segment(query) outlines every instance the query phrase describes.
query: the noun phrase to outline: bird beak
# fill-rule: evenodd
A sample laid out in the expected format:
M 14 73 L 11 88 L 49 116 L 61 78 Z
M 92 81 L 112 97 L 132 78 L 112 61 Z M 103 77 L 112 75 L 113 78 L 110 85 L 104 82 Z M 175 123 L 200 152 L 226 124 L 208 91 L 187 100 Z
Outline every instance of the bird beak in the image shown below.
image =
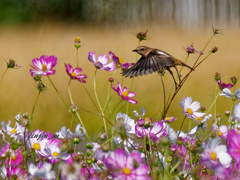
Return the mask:
M 137 52 L 137 49 L 134 49 L 133 52 Z

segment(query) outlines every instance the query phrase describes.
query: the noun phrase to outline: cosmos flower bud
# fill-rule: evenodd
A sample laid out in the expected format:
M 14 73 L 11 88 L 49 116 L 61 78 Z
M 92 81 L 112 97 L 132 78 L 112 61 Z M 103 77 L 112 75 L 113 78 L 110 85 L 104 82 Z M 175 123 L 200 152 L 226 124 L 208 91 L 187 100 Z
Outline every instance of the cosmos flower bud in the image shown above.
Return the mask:
M 88 156 L 91 156 L 93 152 L 91 151 L 93 150 L 88 149 L 86 152 L 87 157 Z
M 214 76 L 214 79 L 217 81 L 221 79 L 221 75 L 220 72 L 216 72 Z
M 221 34 L 220 30 L 216 28 L 212 27 L 212 28 L 214 35 L 219 34 Z
M 98 159 L 97 164 L 100 168 L 101 167 L 103 166 L 103 161 L 99 160 Z
M 166 159 L 166 162 L 170 163 L 172 161 L 173 157 L 172 156 L 168 156 Z
M 89 164 L 89 166 L 92 162 L 92 158 L 91 157 L 87 157 L 86 160 L 87 164 Z
M 231 123 L 232 126 L 236 125 L 235 124 L 235 120 L 232 120 Z
M 201 112 L 204 112 L 205 111 L 205 107 L 202 106 L 200 109 Z
M 147 37 L 147 31 L 149 30 L 146 30 L 146 32 L 141 32 L 135 33 L 135 35 L 139 40 L 140 41 L 146 40 L 150 38 Z
M 45 84 L 41 81 L 39 81 L 37 85 L 37 90 L 38 88 L 39 92 L 43 92 L 47 89 L 46 88 Z
M 92 149 L 93 148 L 93 144 L 91 143 L 87 143 L 86 148 L 88 149 Z
M 39 74 L 35 74 L 33 78 L 34 80 L 38 82 L 39 81 L 41 80 L 41 75 Z
M 102 150 L 106 152 L 108 152 L 110 148 L 110 146 L 107 142 L 107 144 L 105 144 L 102 146 Z
M 143 120 L 145 121 L 144 124 L 145 129 L 146 128 L 150 127 L 152 120 L 151 118 L 147 117 Z
M 228 118 L 231 113 L 230 111 L 229 111 L 225 111 L 225 114 Z
M 7 64 L 7 68 L 19 68 L 22 66 L 20 66 L 17 64 L 16 64 L 15 60 L 11 59 L 10 59 L 7 61 L 5 60 Z
M 79 109 L 78 109 L 77 105 L 73 104 L 70 108 L 68 112 L 70 112 L 74 113 L 78 112 Z
M 81 47 L 80 42 L 81 44 L 81 40 L 80 37 L 76 37 L 75 40 L 75 46 L 77 49 Z
M 80 140 L 79 138 L 74 138 L 73 141 L 74 144 L 79 144 Z
M 238 79 L 234 76 L 233 75 L 230 79 L 233 84 L 235 85 L 236 84 Z
M 109 82 L 113 82 L 114 80 L 114 78 L 109 78 Z
M 83 162 L 82 167 L 85 168 L 87 167 L 87 163 L 85 162 Z
M 218 47 L 214 46 L 216 47 L 212 47 L 214 48 L 210 51 L 213 53 L 216 53 L 218 51 Z

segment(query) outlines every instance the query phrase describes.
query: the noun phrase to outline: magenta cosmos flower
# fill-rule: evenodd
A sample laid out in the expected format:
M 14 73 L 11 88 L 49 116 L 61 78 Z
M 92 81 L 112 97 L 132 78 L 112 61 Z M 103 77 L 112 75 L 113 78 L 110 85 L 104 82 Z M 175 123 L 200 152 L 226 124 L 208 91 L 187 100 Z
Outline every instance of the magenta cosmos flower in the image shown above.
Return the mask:
M 126 70 L 131 66 L 135 64 L 136 63 L 124 63 L 123 65 L 123 59 L 118 57 L 113 53 L 110 51 L 109 53 L 109 57 L 112 59 L 115 64 L 116 67 L 121 68 L 123 69 L 121 70 Z
M 67 74 L 69 75 L 71 79 L 76 79 L 81 82 L 86 83 L 86 81 L 84 79 L 88 77 L 85 75 L 83 75 L 79 74 L 83 71 L 82 70 L 81 68 L 75 68 L 74 70 L 70 64 L 66 65 L 68 64 L 65 64 Z
M 162 135 L 166 135 L 166 129 L 164 129 L 163 125 L 164 124 L 158 121 L 157 121 L 153 124 L 145 127 L 143 126 L 135 125 L 135 131 L 137 138 L 143 139 L 144 137 L 148 138 L 148 137 L 154 142 L 156 142 Z
M 137 104 L 137 101 L 136 101 L 130 98 L 135 96 L 137 95 L 133 92 L 129 92 L 127 88 L 125 87 L 122 89 L 121 85 L 118 81 L 118 87 L 117 89 L 112 85 L 113 90 L 117 92 L 122 98 L 123 99 L 133 104 Z
M 92 62 L 97 69 L 109 71 L 114 71 L 116 68 L 116 66 L 114 62 L 112 62 L 108 64 L 107 65 L 108 61 L 108 57 L 105 55 L 99 55 L 97 61 L 95 57 L 95 52 L 89 52 L 88 57 L 89 61 Z
M 49 56 L 43 55 L 39 58 L 41 59 L 35 58 L 33 59 L 32 62 L 33 65 L 29 65 L 34 69 L 32 70 L 31 68 L 30 72 L 32 77 L 34 77 L 35 74 L 40 74 L 38 75 L 46 76 L 55 74 L 55 70 L 52 70 L 53 66 L 54 68 L 57 62 L 57 58 L 54 56 Z
M 236 130 L 232 130 L 228 133 L 227 140 L 228 144 L 227 146 L 228 152 L 232 157 L 235 161 L 235 164 L 236 162 L 238 168 L 240 168 L 240 134 L 235 131 Z
M 228 88 L 229 89 L 233 87 L 233 83 L 232 85 L 231 83 L 227 84 L 221 82 L 221 78 L 219 81 L 218 79 L 218 85 L 221 90 L 225 89 L 223 88 Z
M 113 177 L 114 178 L 125 180 L 149 180 L 150 178 L 148 177 L 149 167 L 146 165 L 141 165 L 141 160 L 142 162 L 141 155 L 137 152 L 132 152 L 127 156 L 124 151 L 125 150 L 119 149 L 117 149 L 113 154 L 113 155 L 106 158 L 104 162 L 109 171 Z

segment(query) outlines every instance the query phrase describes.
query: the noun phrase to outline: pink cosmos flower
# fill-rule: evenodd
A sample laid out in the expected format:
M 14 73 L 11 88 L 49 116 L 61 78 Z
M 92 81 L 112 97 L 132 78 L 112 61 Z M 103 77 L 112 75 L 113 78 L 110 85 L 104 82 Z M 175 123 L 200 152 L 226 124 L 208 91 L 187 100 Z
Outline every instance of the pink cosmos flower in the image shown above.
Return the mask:
M 29 178 L 29 174 L 24 170 L 26 169 L 20 169 L 20 167 L 13 167 L 5 169 L 7 170 L 7 177 L 10 179 L 24 180 L 28 180 Z
M 215 139 L 210 139 L 206 146 L 204 151 L 201 155 L 201 161 L 206 167 L 214 172 L 217 177 L 222 178 L 226 178 L 230 175 L 230 171 L 228 169 L 230 166 L 232 159 L 230 155 L 229 155 L 227 151 L 227 147 L 224 145 L 220 145 L 220 139 L 218 138 L 213 138 Z
M 221 78 L 219 81 L 218 79 L 218 85 L 221 90 L 225 89 L 223 88 L 228 88 L 229 89 L 233 87 L 233 83 L 232 85 L 231 83 L 227 84 L 221 82 Z
M 112 62 L 108 64 L 107 65 L 108 61 L 108 57 L 105 55 L 99 55 L 98 59 L 96 60 L 95 56 L 95 52 L 89 52 L 88 57 L 89 61 L 93 63 L 94 63 L 94 65 L 97 69 L 109 71 L 114 71 L 116 68 L 116 66 L 114 62 Z
M 34 77 L 35 74 L 38 74 L 42 76 L 46 76 L 55 74 L 55 70 L 52 70 L 53 66 L 54 68 L 57 62 L 57 58 L 54 56 L 48 56 L 44 55 L 39 58 L 41 59 L 35 58 L 33 59 L 32 62 L 33 65 L 29 65 L 34 69 L 32 70 L 31 68 L 30 72 L 32 77 Z
M 156 142 L 162 135 L 166 135 L 166 129 L 164 129 L 163 123 L 162 123 L 158 121 L 155 122 L 155 123 L 146 127 L 137 125 L 135 125 L 135 131 L 137 138 L 143 139 L 145 136 L 146 138 L 150 137 L 150 139 L 154 142 Z
M 122 70 L 126 70 L 131 66 L 135 64 L 136 63 L 127 63 L 123 64 L 123 59 L 118 57 L 113 53 L 110 51 L 109 53 L 109 57 L 112 59 L 115 64 L 116 67 L 122 68 Z
M 222 138 L 226 139 L 228 134 L 228 127 L 226 125 L 222 125 L 218 128 L 217 132 L 218 136 Z
M 166 117 L 160 121 L 163 121 L 161 122 L 169 123 L 174 121 L 178 118 L 170 117 Z
M 76 79 L 80 82 L 86 83 L 86 81 L 84 79 L 88 77 L 85 75 L 83 75 L 79 74 L 83 71 L 82 70 L 81 68 L 75 68 L 74 70 L 70 64 L 66 65 L 68 64 L 65 64 L 67 74 L 69 75 L 71 79 Z
M 238 168 L 240 168 L 240 134 L 235 131 L 236 130 L 232 130 L 228 133 L 227 140 L 228 144 L 227 146 L 228 152 L 232 157 L 235 161 L 236 165 L 237 163 Z
M 2 147 L 0 153 L 1 158 L 6 158 L 5 162 L 5 166 L 7 167 L 11 166 L 10 167 L 20 166 L 22 164 L 23 160 L 23 156 L 21 155 L 21 151 L 18 149 L 14 151 L 14 150 L 10 148 L 10 144 L 6 144 L 8 145 Z
M 112 155 L 112 156 L 107 157 L 104 162 L 109 171 L 113 177 L 114 178 L 125 180 L 150 180 L 149 176 L 148 178 L 149 167 L 146 165 L 141 165 L 142 159 L 141 160 L 141 155 L 137 152 L 132 152 L 127 156 L 124 151 L 125 150 L 119 149 L 117 149 Z
M 135 96 L 137 95 L 133 92 L 129 92 L 127 88 L 125 87 L 122 89 L 121 85 L 118 81 L 118 86 L 117 90 L 112 84 L 112 89 L 118 93 L 122 98 L 123 99 L 133 104 L 137 104 L 137 101 L 136 101 L 130 98 Z

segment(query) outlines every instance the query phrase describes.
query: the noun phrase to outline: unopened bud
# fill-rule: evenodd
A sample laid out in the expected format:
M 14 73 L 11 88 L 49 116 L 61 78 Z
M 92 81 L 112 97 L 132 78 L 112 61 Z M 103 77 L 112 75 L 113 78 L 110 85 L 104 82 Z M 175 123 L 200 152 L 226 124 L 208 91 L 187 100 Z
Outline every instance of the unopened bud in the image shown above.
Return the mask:
M 212 47 L 214 48 L 210 51 L 213 53 L 216 53 L 218 51 L 218 47 L 214 46 L 216 47 Z
M 99 160 L 98 159 L 97 164 L 100 168 L 101 167 L 103 166 L 103 161 Z
M 39 92 L 43 92 L 47 89 L 46 88 L 45 84 L 41 81 L 39 81 L 37 85 L 37 90 L 38 88 Z
M 235 85 L 236 84 L 238 79 L 234 76 L 233 75 L 230 79 L 233 84 Z
M 74 144 L 79 144 L 80 140 L 79 138 L 74 138 L 73 141 Z
M 39 74 L 35 74 L 33 78 L 34 80 L 38 82 L 39 81 L 41 80 L 41 75 Z
M 202 106 L 200 109 L 202 113 L 203 112 L 205 111 L 205 107 Z
M 106 152 L 108 152 L 110 148 L 109 144 L 107 144 L 109 143 L 105 144 L 102 146 L 102 150 Z
M 89 164 L 89 166 L 92 162 L 92 158 L 91 157 L 87 157 L 86 160 L 87 164 Z
M 7 68 L 14 68 L 15 66 L 15 61 L 13 59 L 9 59 L 7 63 Z
M 78 112 L 79 109 L 78 109 L 77 105 L 73 104 L 68 111 L 69 112 L 75 113 Z
M 147 40 L 148 39 L 147 36 L 147 31 L 149 30 L 146 30 L 146 32 L 143 32 L 135 33 L 136 37 L 140 40 L 139 41 Z
M 212 27 L 212 28 L 214 35 L 219 34 L 221 34 L 220 30 L 216 28 Z
M 87 167 L 87 163 L 85 162 L 83 162 L 82 165 L 83 168 L 86 168 Z
M 109 78 L 109 82 L 113 82 L 114 80 L 114 78 Z
M 87 157 L 88 156 L 92 155 L 93 151 L 92 153 L 92 150 L 88 149 L 86 152 Z
M 230 111 L 229 111 L 225 111 L 225 114 L 228 118 L 231 113 Z
M 93 144 L 91 143 L 87 143 L 86 148 L 88 149 L 92 149 L 93 148 Z
M 76 37 L 75 40 L 75 46 L 77 49 L 81 47 L 80 43 L 81 43 L 80 37 Z
M 221 75 L 220 72 L 216 72 L 214 76 L 214 79 L 217 81 L 221 79 Z
M 235 125 L 235 121 L 233 119 L 231 122 L 232 127 L 233 126 Z

